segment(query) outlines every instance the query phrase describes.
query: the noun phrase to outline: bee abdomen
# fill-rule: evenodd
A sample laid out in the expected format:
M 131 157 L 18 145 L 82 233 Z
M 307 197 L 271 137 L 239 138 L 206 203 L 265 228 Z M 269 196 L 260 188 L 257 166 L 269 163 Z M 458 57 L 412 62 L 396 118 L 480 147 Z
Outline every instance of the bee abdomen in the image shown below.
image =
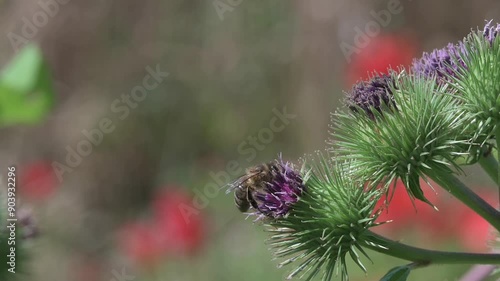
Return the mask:
M 237 189 L 234 194 L 234 200 L 236 205 L 240 212 L 247 212 L 250 207 L 250 205 L 247 199 L 247 197 L 246 190 L 242 189 Z

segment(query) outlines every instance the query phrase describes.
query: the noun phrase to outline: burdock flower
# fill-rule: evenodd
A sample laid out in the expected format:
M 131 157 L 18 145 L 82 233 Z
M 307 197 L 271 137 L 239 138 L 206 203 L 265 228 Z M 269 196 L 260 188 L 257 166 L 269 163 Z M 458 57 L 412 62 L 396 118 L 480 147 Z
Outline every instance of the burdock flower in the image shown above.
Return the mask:
M 118 233 L 119 243 L 120 247 L 129 258 L 140 267 L 146 267 L 154 265 L 160 262 L 165 258 L 169 256 L 176 257 L 193 256 L 199 253 L 202 249 L 205 243 L 206 233 L 206 227 L 203 214 L 195 213 L 186 213 L 186 208 L 195 209 L 192 205 L 192 199 L 189 194 L 182 189 L 172 185 L 168 185 L 158 193 L 156 195 L 152 206 L 153 216 L 147 220 L 132 221 L 125 224 Z
M 265 182 L 263 190 L 258 190 L 253 196 L 257 205 L 257 214 L 262 217 L 275 218 L 279 218 L 287 215 L 292 207 L 299 199 L 305 189 L 302 176 L 300 174 L 291 163 L 285 162 L 281 159 L 279 159 L 269 164 L 270 168 L 270 180 Z
M 460 76 L 458 72 L 467 70 L 467 65 L 465 61 L 469 60 L 467 57 L 469 53 L 473 53 L 478 50 L 470 47 L 471 37 L 470 37 L 464 41 L 460 41 L 456 44 L 450 43 L 445 47 L 440 49 L 436 49 L 429 53 L 424 53 L 420 59 L 415 59 L 412 65 L 412 72 L 418 75 L 422 75 L 427 78 L 437 77 L 438 82 L 450 81 L 449 77 L 455 77 Z M 500 24 L 492 25 L 492 19 L 485 24 L 482 32 L 478 32 L 492 45 L 500 30 Z
M 373 108 L 380 113 L 383 106 L 389 107 L 394 106 L 391 87 L 395 86 L 391 75 L 383 74 L 381 75 L 375 75 L 369 80 L 365 81 L 361 81 L 354 85 L 352 89 L 347 93 L 346 102 L 347 105 L 354 113 L 361 109 L 372 119 L 374 119 L 374 115 Z
M 347 65 L 345 79 L 349 86 L 361 79 L 365 80 L 370 78 L 369 73 L 373 72 L 380 73 L 386 73 L 391 66 L 405 66 L 410 65 L 417 51 L 417 45 L 413 37 L 403 34 L 389 33 L 391 34 L 381 34 L 372 38 L 369 41 L 368 45 L 362 48 L 358 49 L 359 53 L 355 52 L 352 56 L 352 61 Z
M 58 185 L 57 177 L 49 161 L 39 161 L 30 163 L 20 168 L 21 172 L 19 176 L 19 192 L 22 197 L 32 202 L 40 202 L 49 199 L 57 191 Z
M 424 53 L 420 59 L 415 59 L 412 65 L 412 72 L 417 75 L 421 75 L 427 78 L 432 78 L 436 77 L 438 82 L 447 81 L 449 76 L 455 76 L 460 67 L 466 67 L 461 57 L 466 54 L 465 46 L 463 42 L 459 42 L 458 44 L 449 44 L 445 47 L 440 49 L 436 49 L 429 53 Z
M 500 122 L 500 99 L 497 97 L 500 92 L 500 85 L 498 82 L 500 78 L 500 40 L 495 40 L 500 28 L 500 24 L 492 25 L 490 20 L 485 26 L 483 31 L 474 31 L 469 34 L 464 41 L 465 47 L 468 55 L 463 57 L 464 63 L 467 67 L 462 67 L 458 73 L 457 78 L 451 85 L 458 93 L 462 101 L 461 105 L 465 110 L 474 115 L 476 124 L 475 130 L 481 137 L 477 142 L 483 144 L 495 134 L 498 140 L 498 134 L 494 131 L 498 126 L 498 122 Z
M 310 280 L 322 271 L 322 280 L 329 280 L 340 272 L 342 280 L 348 280 L 346 260 L 348 254 L 363 270 L 365 269 L 360 259 L 360 254 L 366 255 L 361 246 L 363 236 L 369 228 L 375 225 L 376 215 L 373 215 L 376 203 L 380 196 L 378 189 L 366 189 L 364 183 L 350 178 L 344 171 L 349 167 L 339 165 L 322 158 L 319 164 L 310 170 L 310 176 L 304 176 L 306 189 L 287 216 L 268 222 L 267 226 L 272 235 L 270 239 L 270 245 L 275 251 L 276 258 L 287 258 L 280 263 L 279 267 L 292 263 L 298 263 L 297 267 L 288 275 L 289 279 L 297 275 L 301 278 L 307 276 L 306 280 Z
M 454 159 L 464 154 L 463 147 L 468 145 L 469 138 L 463 133 L 467 130 L 468 118 L 458 107 L 458 101 L 451 95 L 446 95 L 446 85 L 418 76 L 409 76 L 403 71 L 395 81 L 393 97 L 398 110 L 390 114 L 385 114 L 383 119 L 373 123 L 373 119 L 359 114 L 338 112 L 334 115 L 333 124 L 334 149 L 339 155 L 341 159 L 357 159 L 352 165 L 352 170 L 359 178 L 369 182 L 387 184 L 400 178 L 404 183 L 410 196 L 431 204 L 425 197 L 420 187 L 419 178 L 432 175 L 451 175 L 460 171 L 459 167 L 455 164 Z

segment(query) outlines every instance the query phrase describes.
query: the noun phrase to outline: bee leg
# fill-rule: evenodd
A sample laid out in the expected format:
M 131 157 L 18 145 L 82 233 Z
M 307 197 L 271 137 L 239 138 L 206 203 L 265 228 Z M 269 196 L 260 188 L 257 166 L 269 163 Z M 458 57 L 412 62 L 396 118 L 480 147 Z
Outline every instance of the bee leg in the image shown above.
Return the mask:
M 258 205 L 254 198 L 253 197 L 252 192 L 249 188 L 247 191 L 247 202 L 249 202 L 254 209 L 257 210 L 258 210 Z

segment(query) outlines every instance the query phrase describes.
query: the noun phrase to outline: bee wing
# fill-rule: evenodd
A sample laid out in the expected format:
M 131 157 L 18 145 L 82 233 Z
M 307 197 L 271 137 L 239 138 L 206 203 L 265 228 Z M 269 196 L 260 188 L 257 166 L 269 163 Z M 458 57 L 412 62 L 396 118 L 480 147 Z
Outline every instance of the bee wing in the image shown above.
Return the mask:
M 238 179 L 231 183 L 229 183 L 221 187 L 221 189 L 226 188 L 226 194 L 228 194 L 240 186 L 241 186 L 242 183 L 251 178 L 259 174 L 260 173 L 254 173 L 252 174 L 247 174 L 240 177 Z

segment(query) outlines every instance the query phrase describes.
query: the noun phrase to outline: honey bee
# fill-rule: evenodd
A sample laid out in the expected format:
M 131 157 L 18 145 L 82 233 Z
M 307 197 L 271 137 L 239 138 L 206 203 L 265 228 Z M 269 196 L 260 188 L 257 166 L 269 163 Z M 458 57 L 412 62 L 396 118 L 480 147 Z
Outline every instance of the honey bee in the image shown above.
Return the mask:
M 268 163 L 260 164 L 247 169 L 246 173 L 231 184 L 229 191 L 234 190 L 234 200 L 237 207 L 241 212 L 246 212 L 251 207 L 257 210 L 258 206 L 255 196 L 258 192 L 265 189 L 267 184 L 273 180 L 273 178 L 279 170 L 279 165 L 275 162 L 270 162 Z

